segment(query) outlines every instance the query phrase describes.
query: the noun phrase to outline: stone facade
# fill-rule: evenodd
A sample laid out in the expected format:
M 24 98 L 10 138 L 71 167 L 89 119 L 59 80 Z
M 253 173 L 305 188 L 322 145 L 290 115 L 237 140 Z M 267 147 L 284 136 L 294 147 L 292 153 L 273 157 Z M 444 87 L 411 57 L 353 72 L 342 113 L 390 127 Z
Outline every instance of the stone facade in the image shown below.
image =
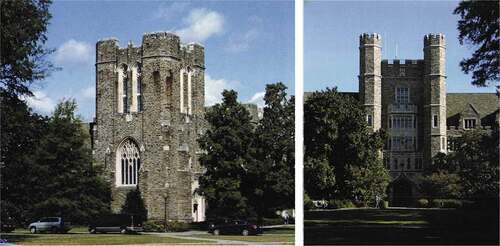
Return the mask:
M 445 70 L 445 55 L 446 49 L 445 38 L 443 34 L 429 34 L 424 37 L 423 42 L 424 59 L 414 60 L 381 60 L 382 37 L 377 34 L 361 34 L 360 42 L 359 100 L 365 106 L 368 124 L 374 131 L 383 128 L 389 135 L 383 151 L 384 162 L 390 173 L 392 181 L 388 191 L 391 206 L 412 206 L 419 195 L 417 187 L 423 169 L 430 164 L 433 157 L 440 152 L 447 153 L 449 145 L 448 134 L 457 136 L 464 130 L 480 127 L 490 130 L 492 125 L 498 124 L 498 97 L 493 93 L 486 93 L 482 95 L 471 93 L 464 93 L 461 97 L 451 94 L 454 101 L 462 100 L 466 102 L 474 95 L 478 103 L 465 103 L 455 112 L 447 111 L 446 75 Z M 482 107 L 487 109 L 480 113 L 473 106 L 486 102 Z M 490 119 L 481 126 L 481 117 Z M 465 129 L 465 119 L 469 125 L 477 125 Z
M 166 32 L 144 34 L 141 46 L 137 47 L 130 43 L 122 49 L 116 39 L 105 39 L 96 43 L 96 117 L 93 126 L 93 156 L 95 165 L 103 166 L 104 175 L 112 185 L 112 211 L 119 212 L 129 191 L 138 187 L 141 191 L 148 213 L 148 218 L 174 220 L 187 222 L 204 220 L 205 200 L 193 192 L 198 187 L 198 178 L 203 171 L 198 161 L 199 149 L 196 140 L 205 127 L 204 118 L 204 47 L 198 44 L 181 44 L 179 37 L 174 34 Z

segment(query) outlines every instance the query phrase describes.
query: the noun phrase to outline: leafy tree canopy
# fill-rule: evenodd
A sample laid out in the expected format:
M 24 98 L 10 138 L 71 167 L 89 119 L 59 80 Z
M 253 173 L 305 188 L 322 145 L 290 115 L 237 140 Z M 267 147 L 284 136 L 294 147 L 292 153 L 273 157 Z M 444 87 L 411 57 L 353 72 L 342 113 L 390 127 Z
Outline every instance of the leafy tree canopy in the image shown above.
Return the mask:
M 51 15 L 49 12 L 50 0 L 30 0 L 28 1 L 1 1 L 0 4 L 1 42 L 1 51 L 0 59 L 1 63 L 0 76 L 0 88 L 11 94 L 31 96 L 32 94 L 29 87 L 34 81 L 43 79 L 56 68 L 45 58 L 54 51 L 43 47 L 47 39 L 46 33 Z
M 364 110 L 357 100 L 350 96 L 337 92 L 336 88 L 332 89 L 327 88 L 325 91 L 315 92 L 307 100 L 304 106 L 304 129 L 305 163 L 304 171 L 305 175 L 305 190 L 313 199 L 351 199 L 357 197 L 364 202 L 372 201 L 376 194 L 383 196 L 389 180 L 388 172 L 382 164 L 380 152 L 382 148 L 384 136 L 381 132 L 371 133 L 366 124 Z
M 483 1 L 475 0 L 471 1 L 461 1 L 453 13 L 461 16 L 458 22 L 459 40 L 461 44 L 467 43 L 477 47 L 472 56 L 461 61 L 460 65 L 463 71 L 467 74 L 472 73 L 472 84 L 478 86 L 486 86 L 490 83 L 497 83 L 500 79 L 499 65 L 500 49 L 500 28 L 499 1 Z
M 204 195 L 208 203 L 207 215 L 210 217 L 227 217 L 238 218 L 255 216 L 255 212 L 252 207 L 248 205 L 248 200 L 244 195 L 244 188 L 243 181 L 246 176 L 248 170 L 253 163 L 253 150 L 251 146 L 253 137 L 254 126 L 252 125 L 250 115 L 243 105 L 237 102 L 237 93 L 233 91 L 224 90 L 222 94 L 223 96 L 223 102 L 215 105 L 206 112 L 205 118 L 209 124 L 209 128 L 202 137 L 198 140 L 201 148 L 207 152 L 200 157 L 200 163 L 207 170 L 200 178 L 200 187 L 198 192 Z

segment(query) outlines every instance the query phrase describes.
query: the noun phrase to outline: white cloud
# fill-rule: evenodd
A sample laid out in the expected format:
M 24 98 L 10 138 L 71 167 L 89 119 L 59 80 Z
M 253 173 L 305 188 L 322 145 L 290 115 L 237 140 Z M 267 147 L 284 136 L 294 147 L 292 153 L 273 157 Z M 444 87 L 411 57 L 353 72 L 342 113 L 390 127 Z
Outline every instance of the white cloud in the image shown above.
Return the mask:
M 154 18 L 161 19 L 170 19 L 176 17 L 184 11 L 190 4 L 190 2 L 187 2 L 183 1 L 181 2 L 174 2 L 169 5 L 164 3 L 165 4 L 161 4 L 153 15 Z
M 80 91 L 81 98 L 84 99 L 95 99 L 95 90 L 96 90 L 95 86 L 90 86 L 86 88 L 85 88 Z
M 42 91 L 34 91 L 33 93 L 34 97 L 27 97 L 26 100 L 27 103 L 32 109 L 41 113 L 49 114 L 53 111 L 56 104 L 54 100 L 49 97 Z
M 59 64 L 70 63 L 77 64 L 90 62 L 92 58 L 92 50 L 91 45 L 85 42 L 82 42 L 71 39 L 63 44 L 56 50 L 55 55 L 55 62 Z
M 247 103 L 251 103 L 256 104 L 259 108 L 263 108 L 265 105 L 264 99 L 265 93 L 266 92 L 257 92 L 252 96 L 250 100 L 247 101 Z
M 184 42 L 201 42 L 205 40 L 214 35 L 222 33 L 224 24 L 224 17 L 217 12 L 202 8 L 191 10 L 188 16 L 183 20 L 187 26 L 175 32 L 181 37 Z
M 222 95 L 221 94 L 224 89 L 235 89 L 239 83 L 240 82 L 234 81 L 230 81 L 223 79 L 214 79 L 210 77 L 211 76 L 207 74 L 205 77 L 205 105 L 207 106 L 211 106 L 217 103 L 220 103 L 222 99 Z
M 246 31 L 240 30 L 242 31 L 235 31 L 228 39 L 228 43 L 226 49 L 228 52 L 235 53 L 246 51 L 251 47 L 252 43 L 258 39 L 260 35 L 263 24 L 263 19 L 258 16 L 250 16 L 247 20 L 247 26 L 249 27 Z
M 237 35 L 233 35 L 229 38 L 229 42 L 227 47 L 226 49 L 231 52 L 235 53 L 245 51 L 249 49 L 250 45 L 253 41 L 257 39 L 258 35 L 258 30 L 253 28 L 249 30 L 242 34 Z

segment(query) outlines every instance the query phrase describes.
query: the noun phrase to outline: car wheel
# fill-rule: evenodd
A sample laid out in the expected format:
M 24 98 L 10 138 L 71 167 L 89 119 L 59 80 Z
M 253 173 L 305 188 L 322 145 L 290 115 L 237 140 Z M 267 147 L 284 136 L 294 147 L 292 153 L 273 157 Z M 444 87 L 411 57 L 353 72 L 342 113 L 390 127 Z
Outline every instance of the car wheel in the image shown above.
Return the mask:
M 95 234 L 96 233 L 96 229 L 94 228 L 89 228 L 89 233 L 91 234 Z
M 36 234 L 37 232 L 37 231 L 36 227 L 32 227 L 31 226 L 30 231 L 32 234 Z
M 246 229 L 245 228 L 242 232 L 243 237 L 244 236 L 248 236 L 249 235 L 249 231 Z
M 127 232 L 126 228 L 122 228 L 120 231 L 121 234 L 126 234 Z
M 57 227 L 52 227 L 51 230 L 52 233 L 58 233 L 58 231 Z
M 220 235 L 220 231 L 221 230 L 217 229 L 213 231 L 213 235 Z

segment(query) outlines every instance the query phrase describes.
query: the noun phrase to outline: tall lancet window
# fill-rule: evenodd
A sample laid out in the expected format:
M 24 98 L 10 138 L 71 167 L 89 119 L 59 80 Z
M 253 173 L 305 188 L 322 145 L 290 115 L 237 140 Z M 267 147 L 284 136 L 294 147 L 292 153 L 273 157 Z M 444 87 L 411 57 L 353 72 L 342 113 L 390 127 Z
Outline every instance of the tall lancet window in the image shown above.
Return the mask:
M 123 73 L 124 73 L 123 78 L 123 89 L 122 96 L 123 104 L 122 102 L 123 108 L 122 112 L 127 113 L 129 112 L 128 103 L 128 70 L 127 66 L 124 66 Z
M 138 175 L 141 165 L 140 158 L 140 154 L 138 149 L 135 143 L 129 139 L 125 139 L 120 146 L 117 151 L 116 168 L 116 186 L 136 186 L 138 183 Z
M 142 93 L 142 66 L 139 62 L 137 65 L 137 74 L 136 81 L 137 79 L 136 92 L 137 110 L 139 112 L 141 112 L 143 110 Z
M 123 65 L 119 67 L 118 72 L 117 96 L 118 106 L 118 113 L 127 113 L 129 112 L 128 105 L 128 69 L 127 65 Z

